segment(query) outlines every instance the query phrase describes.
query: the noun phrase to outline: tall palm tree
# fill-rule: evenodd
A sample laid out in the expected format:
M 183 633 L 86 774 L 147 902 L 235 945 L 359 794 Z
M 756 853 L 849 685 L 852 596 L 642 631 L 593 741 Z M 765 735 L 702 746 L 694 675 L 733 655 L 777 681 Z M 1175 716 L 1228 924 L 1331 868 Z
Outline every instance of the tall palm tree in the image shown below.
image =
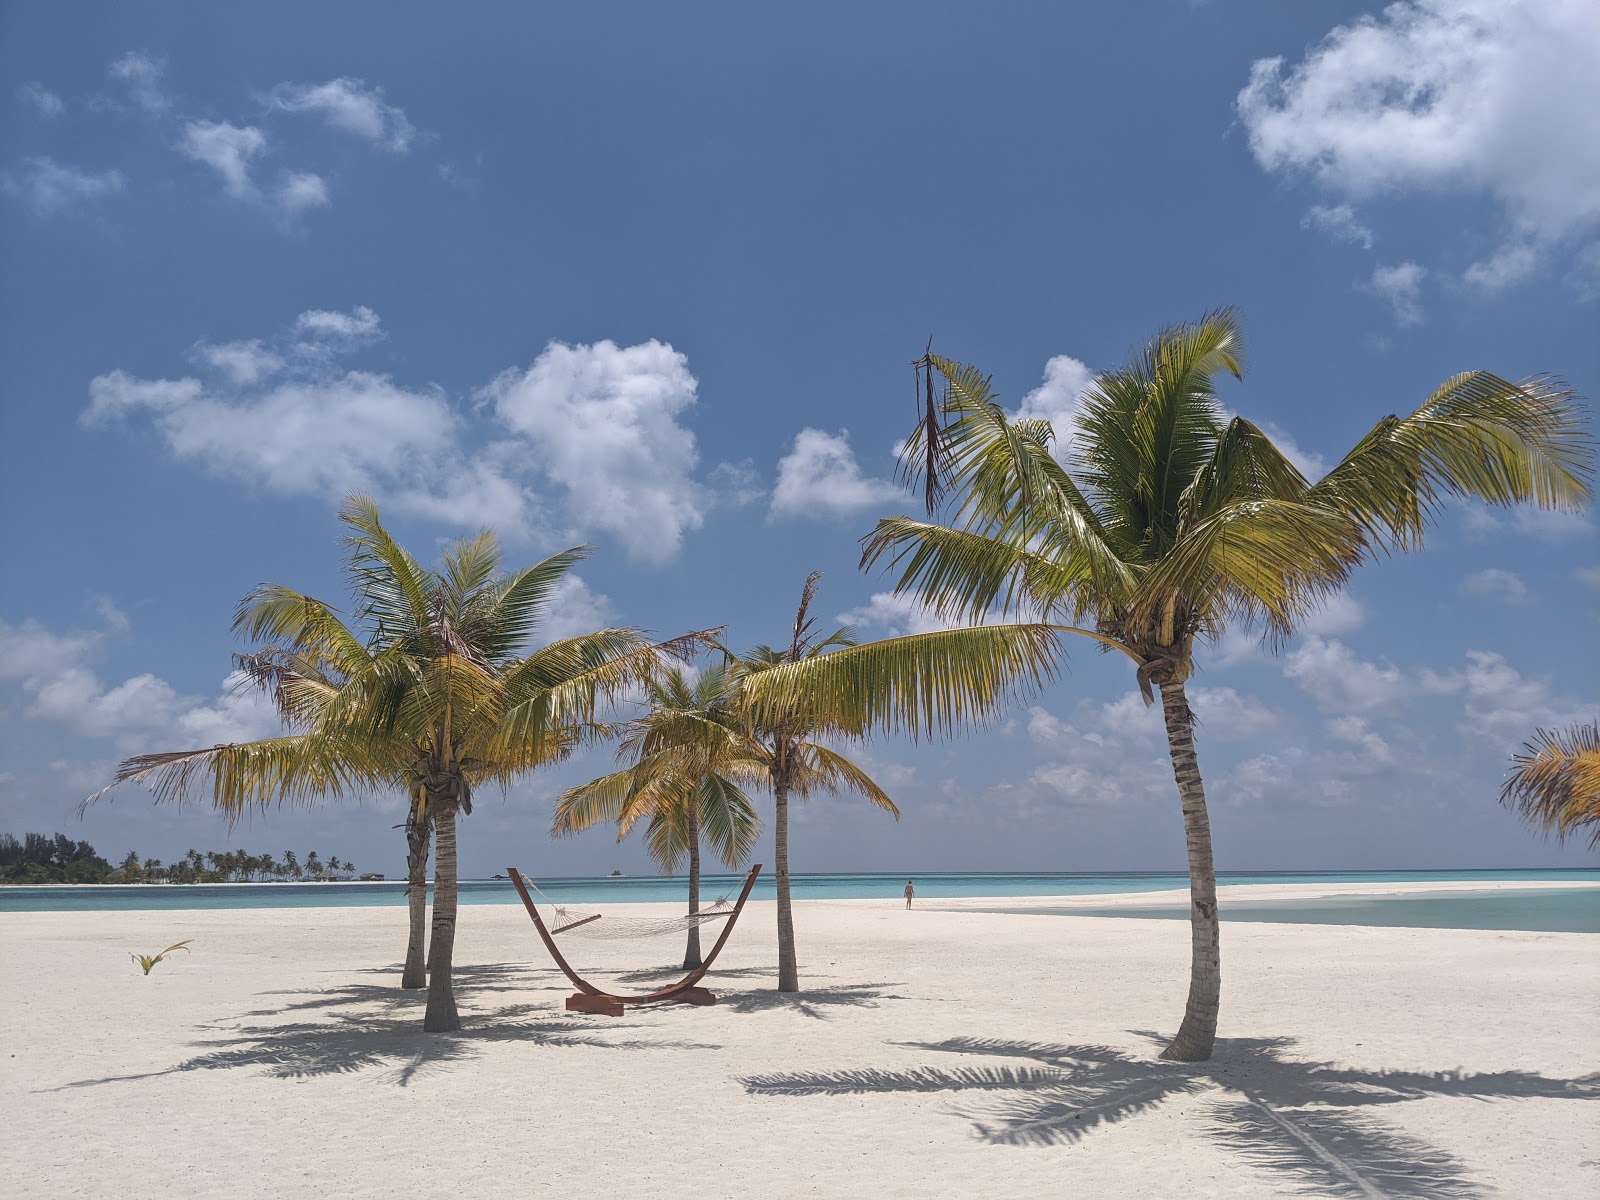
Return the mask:
M 913 737 L 944 735 L 990 716 L 1006 702 L 1055 677 L 1060 641 L 1048 626 L 1028 622 L 939 631 L 858 644 L 844 627 L 819 639 L 810 609 L 821 576 L 814 572 L 805 583 L 787 647 L 760 645 L 739 657 L 725 651 L 734 685 L 733 710 L 774 799 L 774 872 L 777 897 L 779 992 L 799 991 L 789 869 L 788 810 L 790 796 L 804 798 L 817 791 L 851 790 L 898 817 L 893 801 L 860 767 L 822 741 L 860 741 L 875 733 L 909 732 Z
M 1321 481 L 1309 483 L 1259 429 L 1243 418 L 1226 418 L 1212 384 L 1221 372 L 1243 377 L 1242 332 L 1236 313 L 1228 309 L 1161 333 L 1123 367 L 1099 376 L 1084 397 L 1079 425 L 1057 457 L 1050 450 L 1057 433 L 1046 421 L 1009 419 L 979 371 L 929 353 L 919 364 L 920 426 L 904 449 L 903 468 L 921 487 L 930 518 L 944 501 L 948 523 L 887 517 L 864 540 L 863 567 L 884 561 L 898 570 L 897 588 L 950 615 L 976 620 L 993 611 L 1035 610 L 1131 659 L 1147 705 L 1159 691 L 1185 828 L 1191 887 L 1192 967 L 1184 1020 L 1164 1057 L 1199 1062 L 1211 1054 L 1220 990 L 1218 926 L 1210 830 L 1185 689 L 1198 644 L 1216 640 L 1229 626 L 1256 626 L 1277 644 L 1364 561 L 1421 547 L 1424 530 L 1448 496 L 1473 496 L 1498 506 L 1528 501 L 1547 508 L 1576 510 L 1588 499 L 1591 449 L 1574 395 L 1546 379 L 1511 383 L 1483 371 L 1455 375 L 1408 417 L 1385 416 Z M 935 377 L 943 380 L 943 402 L 935 400 Z
M 760 821 L 740 782 L 749 780 L 759 770 L 740 731 L 730 721 L 730 689 L 726 666 L 710 666 L 691 682 L 683 667 L 672 667 L 646 685 L 647 713 L 628 723 L 617 753 L 625 768 L 563 792 L 558 798 L 552 833 L 568 836 L 601 823 L 616 822 L 619 841 L 644 819 L 649 853 L 665 874 L 673 874 L 687 856 L 689 869 L 688 914 L 699 912 L 702 837 L 729 868 L 738 868 L 746 860 L 759 833 Z M 701 965 L 699 926 L 690 924 L 682 967 L 687 970 Z
M 292 733 L 259 741 L 131 758 L 120 765 L 115 781 L 144 780 L 162 801 L 204 794 L 230 818 L 271 803 L 309 804 L 337 793 L 404 789 L 436 835 L 436 871 L 425 1030 L 460 1028 L 451 980 L 457 914 L 457 815 L 471 810 L 473 791 L 487 783 L 505 785 L 529 770 L 559 759 L 597 730 L 597 704 L 653 675 L 665 654 L 685 652 L 706 635 L 654 646 L 636 629 L 607 629 L 525 651 L 561 581 L 588 549 L 569 549 L 522 570 L 504 574 L 497 539 L 489 530 L 455 543 L 435 571 L 424 570 L 384 529 L 372 501 L 354 496 L 344 506 L 348 571 L 357 602 L 353 629 L 323 602 L 278 585 L 263 585 L 241 602 L 234 628 L 264 648 L 239 658 L 241 668 L 270 693 Z
M 1591 826 L 1590 848 L 1600 845 L 1600 721 L 1559 730 L 1537 729 L 1512 759 L 1512 769 L 1500 792 L 1500 801 L 1547 835 L 1554 831 L 1559 842 L 1564 840 L 1571 829 Z

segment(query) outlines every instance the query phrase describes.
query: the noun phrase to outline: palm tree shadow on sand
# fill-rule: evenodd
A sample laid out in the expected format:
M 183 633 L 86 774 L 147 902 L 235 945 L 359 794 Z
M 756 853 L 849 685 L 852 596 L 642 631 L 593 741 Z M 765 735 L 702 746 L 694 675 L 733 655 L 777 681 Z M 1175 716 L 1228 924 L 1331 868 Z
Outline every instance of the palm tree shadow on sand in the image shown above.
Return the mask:
M 1098 1045 L 1067 1045 L 955 1037 L 938 1043 L 896 1043 L 939 1053 L 1019 1059 L 1030 1064 L 779 1073 L 742 1078 L 749 1094 L 787 1096 L 949 1091 L 987 1094 L 989 1100 L 955 1108 L 982 1140 L 1001 1145 L 1040 1147 L 1076 1144 L 1093 1129 L 1151 1112 L 1169 1098 L 1207 1094 L 1215 1097 L 1206 1134 L 1256 1168 L 1292 1177 L 1293 1183 L 1336 1195 L 1468 1199 L 1486 1194 L 1470 1180 L 1466 1165 L 1448 1152 L 1385 1125 L 1361 1110 L 1428 1097 L 1455 1096 L 1485 1100 L 1528 1097 L 1578 1099 L 1600 1096 L 1600 1075 L 1565 1081 L 1519 1071 L 1472 1075 L 1455 1072 L 1362 1071 L 1285 1059 L 1293 1038 L 1220 1039 L 1211 1062 L 1172 1064 Z M 1150 1031 L 1133 1031 L 1160 1047 L 1166 1041 Z
M 193 1071 L 261 1068 L 267 1077 L 294 1080 L 375 1070 L 402 1088 L 420 1076 L 475 1059 L 491 1043 L 520 1042 L 553 1048 L 584 1047 L 618 1050 L 719 1050 L 719 1044 L 628 1035 L 650 1030 L 660 1022 L 576 1017 L 553 1013 L 549 1000 L 506 1004 L 469 1013 L 461 1031 L 427 1035 L 420 1030 L 420 1015 L 427 1002 L 426 990 L 403 991 L 390 985 L 354 984 L 325 989 L 263 993 L 287 999 L 275 1007 L 254 1009 L 242 1014 L 239 1023 L 201 1025 L 193 1056 L 159 1070 L 79 1080 L 39 1091 L 57 1091 L 140 1080 Z M 519 963 L 457 968 L 453 973 L 467 1006 L 482 995 L 512 990 L 527 993 L 526 968 Z M 320 1014 L 323 1019 L 251 1024 L 248 1018 L 270 1018 L 292 1013 Z M 379 973 L 396 977 L 398 968 Z

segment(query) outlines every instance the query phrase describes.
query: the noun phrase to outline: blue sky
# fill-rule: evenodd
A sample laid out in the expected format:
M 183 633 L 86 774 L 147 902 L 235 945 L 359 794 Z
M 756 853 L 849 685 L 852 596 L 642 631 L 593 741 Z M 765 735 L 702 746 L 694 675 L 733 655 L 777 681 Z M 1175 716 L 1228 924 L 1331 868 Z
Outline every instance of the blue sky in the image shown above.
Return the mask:
M 821 608 L 875 637 L 926 621 L 856 569 L 859 536 L 912 501 L 893 482 L 893 448 L 912 420 L 910 362 L 925 344 L 990 371 L 1008 404 L 1070 424 L 1077 389 L 1164 326 L 1234 304 L 1248 325 L 1251 370 L 1224 400 L 1281 437 L 1308 472 L 1335 461 L 1384 413 L 1409 411 L 1457 370 L 1558 374 L 1588 399 L 1600 394 L 1600 30 L 1582 3 L 1215 4 L 910 4 L 509 6 L 451 11 L 421 5 L 7 6 L 0 18 L 0 348 L 5 366 L 0 604 L 0 829 L 69 831 L 114 856 L 223 847 L 331 852 L 372 870 L 403 873 L 400 801 L 383 797 L 226 825 L 205 809 L 159 809 L 134 788 L 77 821 L 71 809 L 127 755 L 270 733 L 265 707 L 227 689 L 233 605 L 264 579 L 342 601 L 335 509 L 350 488 L 370 490 L 401 539 L 426 559 L 454 534 L 490 522 L 518 561 L 586 540 L 597 547 L 556 614 L 562 629 L 625 621 L 667 634 L 722 623 L 737 646 L 781 639 L 807 571 L 825 571 Z M 1202 654 L 1195 702 L 1221 869 L 1584 865 L 1594 856 L 1541 843 L 1494 803 L 1507 757 L 1534 726 L 1595 716 L 1600 584 L 1595 518 L 1498 513 L 1463 504 L 1445 513 L 1423 553 L 1373 566 L 1277 658 L 1240 638 Z M 1182 869 L 1181 820 L 1158 726 L 1121 663 L 1074 646 L 1068 677 L 988 730 L 945 744 L 873 743 L 861 754 L 904 809 L 899 825 L 856 801 L 813 800 L 796 818 L 794 869 Z M 486 798 L 462 831 L 463 871 L 483 876 L 513 860 L 540 875 L 649 870 L 642 850 L 599 833 L 557 844 L 545 837 L 554 792 L 609 766 L 600 752 Z

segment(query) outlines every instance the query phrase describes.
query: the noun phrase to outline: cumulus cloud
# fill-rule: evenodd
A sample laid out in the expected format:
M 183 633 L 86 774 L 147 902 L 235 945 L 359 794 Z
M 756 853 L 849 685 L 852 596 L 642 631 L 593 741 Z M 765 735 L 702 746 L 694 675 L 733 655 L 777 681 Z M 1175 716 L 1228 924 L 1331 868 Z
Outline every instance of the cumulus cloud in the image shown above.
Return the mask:
M 332 343 L 347 347 L 352 347 L 369 344 L 383 337 L 378 313 L 366 306 L 358 305 L 347 312 L 324 310 L 308 310 L 298 315 L 293 330 L 320 343 Z
M 16 679 L 28 699 L 27 714 L 87 736 L 113 738 L 124 751 L 139 748 L 157 734 L 190 739 L 195 746 L 267 736 L 281 728 L 274 710 L 264 696 L 238 694 L 242 676 L 230 676 L 217 700 L 209 702 L 179 694 L 167 681 L 146 672 L 108 686 L 93 669 L 92 661 L 109 637 L 127 632 L 127 619 L 109 600 L 98 605 L 107 624 L 102 630 L 55 633 L 31 618 L 16 627 L 0 619 L 0 679 Z
M 1391 662 L 1363 660 L 1341 641 L 1312 635 L 1285 658 L 1284 674 L 1308 693 L 1322 709 L 1340 712 L 1364 712 L 1390 708 L 1418 691 L 1418 684 Z
M 1546 0 L 1510 5 L 1497 0 L 1403 0 L 1331 31 L 1292 68 L 1281 57 L 1258 60 L 1236 102 L 1253 154 L 1265 171 L 1312 176 L 1332 192 L 1353 198 L 1406 189 L 1488 195 L 1500 204 L 1507 231 L 1501 250 L 1466 272 L 1467 281 L 1490 288 L 1524 278 L 1561 241 L 1590 238 L 1600 220 L 1600 140 L 1592 135 L 1600 105 L 1600 25 L 1588 0 Z
M 492 526 L 511 538 L 553 544 L 557 533 L 534 489 L 549 485 L 564 493 L 573 530 L 614 532 L 636 560 L 667 562 L 715 503 L 738 503 L 754 472 L 731 464 L 707 488 L 692 477 L 698 457 L 693 433 L 678 420 L 695 404 L 697 384 L 682 355 L 658 341 L 630 347 L 550 345 L 527 370 L 506 371 L 477 394 L 474 409 L 462 412 L 440 389 L 409 387 L 380 372 L 350 369 L 340 358 L 384 337 L 379 315 L 358 305 L 348 311 L 308 310 L 277 338 L 197 343 L 189 356 L 202 370 L 179 378 L 142 378 L 117 369 L 92 379 L 81 423 L 92 429 L 145 420 L 174 456 L 282 494 L 339 498 L 353 489 L 370 493 L 387 508 L 455 526 Z M 580 538 L 561 530 L 562 541 Z
M 1334 738 L 1354 746 L 1367 761 L 1376 766 L 1388 765 L 1394 762 L 1395 754 L 1388 742 L 1372 728 L 1371 724 L 1366 718 L 1350 715 L 1332 719 L 1327 722 L 1327 729 Z
M 589 345 L 549 344 L 528 370 L 505 372 L 482 393 L 506 427 L 525 439 L 534 466 L 564 490 L 574 521 L 615 534 L 635 560 L 663 563 L 675 556 L 686 533 L 700 527 L 710 498 L 691 475 L 699 459 L 695 436 L 677 420 L 696 405 L 698 384 L 683 354 L 655 340 L 623 348 L 608 340 Z
M 90 381 L 90 404 L 79 420 L 92 429 L 142 417 L 150 421 L 175 457 L 199 463 L 218 475 L 241 479 L 287 495 L 315 495 L 335 501 L 354 489 L 367 492 L 400 511 L 460 525 L 492 524 L 513 536 L 529 536 L 527 491 L 491 451 L 467 459 L 459 439 L 461 420 L 443 394 L 401 386 L 386 375 L 342 368 L 334 355 L 380 336 L 379 319 L 370 309 L 359 307 L 347 313 L 316 311 L 301 314 L 294 331 L 312 341 L 291 342 L 285 356 L 255 340 L 196 347 L 195 358 L 215 370 L 216 378 L 142 379 L 116 369 Z
M 887 638 L 943 630 L 955 627 L 958 623 L 949 621 L 911 596 L 882 592 L 873 594 L 867 604 L 839 614 L 836 619 L 842 624 L 871 629 Z
M 109 71 L 110 77 L 124 84 L 140 109 L 149 114 L 156 115 L 163 113 L 170 107 L 170 101 L 161 89 L 161 79 L 165 70 L 165 60 L 145 53 L 130 51 L 112 62 Z
M 1075 433 L 1084 393 L 1094 381 L 1095 372 L 1079 360 L 1068 355 L 1058 355 L 1047 360 L 1043 380 L 1039 386 L 1025 395 L 1013 418 L 1020 419 L 1042 419 L 1050 422 L 1056 439 L 1054 453 L 1057 458 L 1064 459 Z
M 1332 206 L 1314 205 L 1301 220 L 1301 227 L 1319 230 L 1335 240 L 1353 243 L 1370 250 L 1375 239 L 1372 230 L 1357 220 L 1354 208 L 1348 202 Z
M 1283 723 L 1282 714 L 1250 695 L 1242 694 L 1230 687 L 1213 688 L 1198 687 L 1187 690 L 1200 734 L 1223 740 L 1250 739 Z
M 309 208 L 328 206 L 331 202 L 327 187 L 323 179 L 315 173 L 291 173 L 286 174 L 276 190 L 275 199 L 281 211 L 291 217 Z
M 1529 594 L 1526 585 L 1515 573 L 1500 568 L 1488 568 L 1466 576 L 1461 585 L 1463 590 L 1472 593 L 1494 597 L 1508 603 L 1522 603 L 1527 601 Z
M 39 216 L 49 216 L 84 202 L 120 191 L 123 185 L 122 176 L 115 169 L 97 173 L 83 171 L 69 165 L 61 164 L 46 156 L 25 159 L 20 169 L 0 175 L 0 189 L 24 202 Z
M 31 107 L 40 115 L 48 119 L 52 119 L 61 115 L 65 110 L 65 104 L 60 97 L 36 81 L 27 81 L 17 87 L 18 98 Z
M 1424 319 L 1420 302 L 1421 284 L 1428 273 L 1426 269 L 1411 260 L 1399 264 L 1378 266 L 1372 274 L 1369 289 L 1390 304 L 1397 324 L 1402 327 L 1418 324 Z
M 607 595 L 593 591 L 583 579 L 575 574 L 567 574 L 552 593 L 543 624 L 537 638 L 546 643 L 572 638 L 614 626 L 617 621 L 615 608 Z
M 221 180 L 225 191 L 236 199 L 253 199 L 259 194 L 251 176 L 251 163 L 266 149 L 266 138 L 259 128 L 252 126 L 239 127 L 227 122 L 200 121 L 186 122 L 178 148 L 186 156 L 211 168 Z
M 249 385 L 282 369 L 284 365 L 283 358 L 265 347 L 260 339 L 219 344 L 198 343 L 192 354 L 196 360 L 222 372 L 232 384 Z
M 891 503 L 903 494 L 893 482 L 868 477 L 862 473 L 849 444 L 847 430 L 835 435 L 808 426 L 797 434 L 791 451 L 778 462 L 778 475 L 769 511 L 769 517 L 837 517 L 853 514 L 874 506 Z
M 405 153 L 417 133 L 401 108 L 384 103 L 382 89 L 368 86 L 360 79 L 341 77 L 322 84 L 280 84 L 266 98 L 269 110 L 320 116 L 329 127 L 355 135 L 392 152 Z
M 1367 615 L 1366 607 L 1347 589 L 1327 597 L 1316 611 L 1307 616 L 1301 623 L 1300 628 L 1303 633 L 1324 637 L 1352 631 L 1364 625 Z

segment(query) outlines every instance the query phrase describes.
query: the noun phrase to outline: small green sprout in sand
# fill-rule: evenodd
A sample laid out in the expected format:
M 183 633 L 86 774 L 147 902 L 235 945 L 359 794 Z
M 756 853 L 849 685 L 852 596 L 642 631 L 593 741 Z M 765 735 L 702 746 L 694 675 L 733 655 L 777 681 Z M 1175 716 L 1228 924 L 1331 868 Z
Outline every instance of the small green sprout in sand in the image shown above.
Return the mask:
M 131 957 L 142 967 L 144 975 L 148 976 L 153 967 L 167 956 L 178 950 L 186 950 L 191 938 L 172 945 L 161 952 L 152 956 L 131 953 Z

